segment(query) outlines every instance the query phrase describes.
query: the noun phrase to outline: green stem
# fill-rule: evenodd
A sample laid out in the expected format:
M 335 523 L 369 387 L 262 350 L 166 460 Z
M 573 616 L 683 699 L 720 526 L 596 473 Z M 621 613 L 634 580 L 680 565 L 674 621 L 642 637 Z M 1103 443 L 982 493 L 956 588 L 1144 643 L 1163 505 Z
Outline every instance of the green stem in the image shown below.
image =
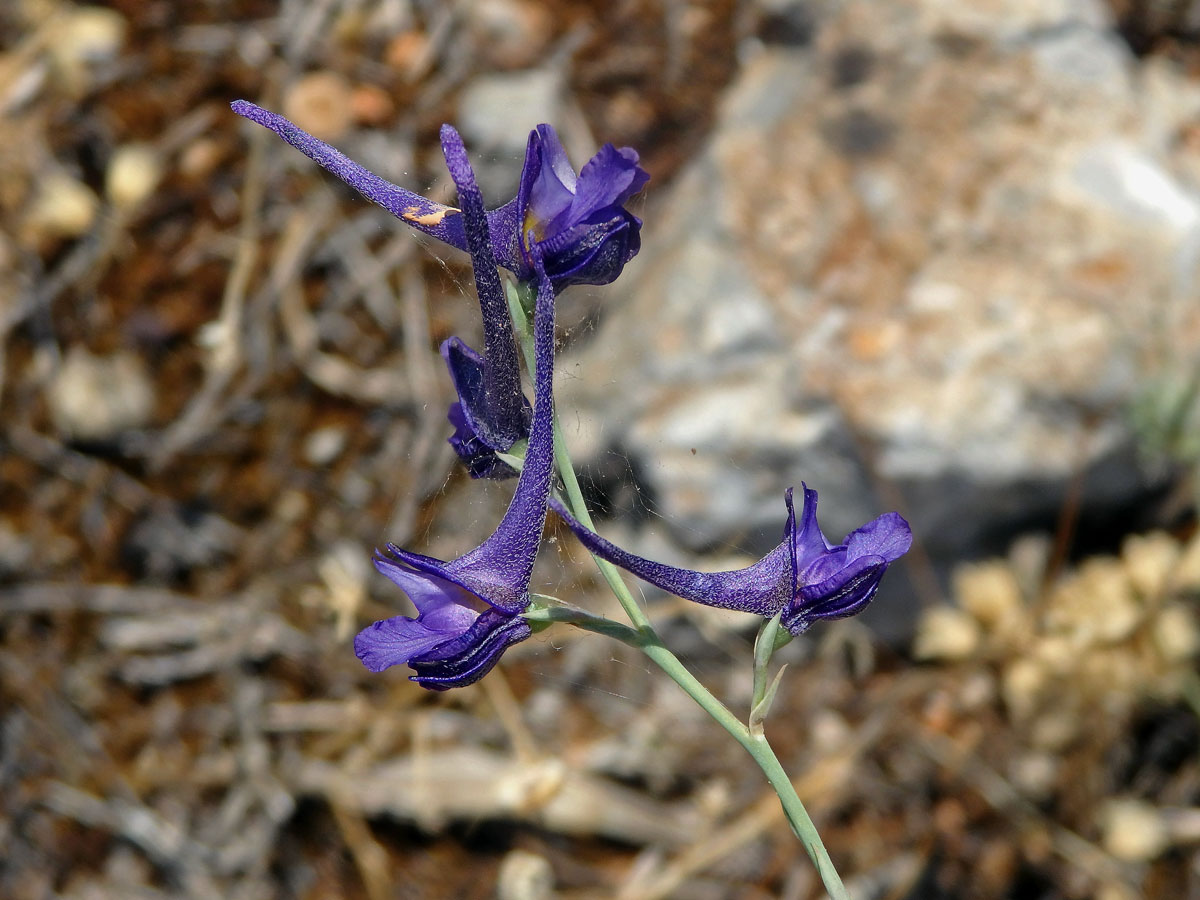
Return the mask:
M 777 794 L 789 823 L 815 865 L 831 900 L 850 899 L 810 816 L 760 727 L 753 732 L 698 680 L 663 643 L 646 614 L 628 589 L 615 566 L 593 554 L 593 559 L 634 627 L 630 628 L 570 607 L 556 607 L 533 613 L 529 618 L 563 622 L 616 639 L 640 650 L 680 687 L 745 749 L 756 762 Z M 594 526 L 568 452 L 558 418 L 554 416 L 554 445 L 555 461 L 566 493 L 566 504 L 578 521 L 591 530 Z M 532 334 L 520 291 L 530 288 L 518 285 L 507 292 L 510 311 L 529 371 L 534 372 Z M 772 650 L 776 645 L 773 630 L 769 637 Z
M 532 621 L 547 621 L 564 623 L 613 638 L 642 651 L 739 743 L 756 762 L 777 794 L 792 829 L 804 846 L 820 875 L 831 900 L 850 900 L 848 895 L 812 820 L 769 742 L 763 734 L 753 734 L 729 709 L 707 690 L 671 651 L 664 646 L 652 628 L 632 628 L 572 607 L 564 606 L 535 611 L 527 617 Z

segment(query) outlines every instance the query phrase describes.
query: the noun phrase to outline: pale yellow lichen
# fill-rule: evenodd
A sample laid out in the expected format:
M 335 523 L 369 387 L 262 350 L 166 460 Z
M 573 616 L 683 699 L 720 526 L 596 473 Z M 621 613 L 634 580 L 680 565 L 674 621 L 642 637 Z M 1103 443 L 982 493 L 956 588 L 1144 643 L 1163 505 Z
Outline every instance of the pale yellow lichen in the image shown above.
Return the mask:
M 921 617 L 914 646 L 914 655 L 921 660 L 964 660 L 976 653 L 980 640 L 980 627 L 975 618 L 957 607 L 938 606 L 926 610 Z
M 1012 567 L 1003 561 L 994 560 L 961 566 L 954 574 L 955 592 L 963 608 L 976 617 L 980 623 L 990 630 L 1006 630 L 1020 620 L 1024 606 L 1020 586 Z

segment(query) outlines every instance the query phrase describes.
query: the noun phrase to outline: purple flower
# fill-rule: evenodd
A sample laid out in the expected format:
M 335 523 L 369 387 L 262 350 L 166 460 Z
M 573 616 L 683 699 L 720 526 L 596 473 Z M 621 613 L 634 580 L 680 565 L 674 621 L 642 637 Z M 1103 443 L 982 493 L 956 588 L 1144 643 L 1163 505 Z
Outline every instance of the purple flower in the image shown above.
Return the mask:
M 804 505 L 798 529 L 790 489 L 785 494 L 788 518 L 782 542 L 759 562 L 740 570 L 705 573 L 668 566 L 641 558 L 617 547 L 577 522 L 556 500 L 550 503 L 590 551 L 644 580 L 682 598 L 715 607 L 733 609 L 770 617 L 782 611 L 781 622 L 794 636 L 803 632 L 818 620 L 851 616 L 862 610 L 872 598 L 887 567 L 909 549 L 912 539 L 908 523 L 897 513 L 886 513 L 849 534 L 841 545 L 829 545 L 816 520 L 817 492 L 804 486 Z
M 496 663 L 505 648 L 530 636 L 530 624 L 521 616 L 530 604 L 529 584 L 544 525 L 553 468 L 553 395 L 554 289 L 535 254 L 535 274 L 539 285 L 535 313 L 535 398 L 529 442 L 524 463 L 510 506 L 493 534 L 478 547 L 458 559 L 446 562 L 389 545 L 375 556 L 375 566 L 407 593 L 419 612 L 415 618 L 399 616 L 377 622 L 360 632 L 355 639 L 355 652 L 369 670 L 377 672 L 398 664 L 408 664 L 415 672 L 410 678 L 426 688 L 440 690 L 471 684 L 483 677 Z
M 533 232 L 533 241 L 545 261 L 548 273 L 557 287 L 575 283 L 604 284 L 612 282 L 639 250 L 641 220 L 624 209 L 624 204 L 642 189 L 650 177 L 638 164 L 638 154 L 632 148 L 617 149 L 606 143 L 576 176 L 553 127 L 542 123 L 530 135 L 517 198 L 496 213 L 522 217 L 515 234 L 519 239 Z M 527 267 L 531 249 L 520 240 L 520 256 Z
M 533 277 L 533 250 L 536 246 L 552 283 L 559 289 L 573 283 L 606 284 L 617 278 L 623 266 L 640 250 L 640 221 L 622 206 L 645 185 L 649 175 L 638 166 L 638 154 L 631 149 L 605 145 L 576 176 L 552 127 L 541 124 L 530 136 L 517 197 L 487 214 L 494 261 L 526 281 Z M 364 195 L 411 226 L 459 249 L 469 249 L 464 211 L 433 202 L 377 176 L 280 116 L 241 99 L 231 104 L 234 112 L 267 128 Z M 526 237 L 529 230 L 535 233 L 531 247 Z

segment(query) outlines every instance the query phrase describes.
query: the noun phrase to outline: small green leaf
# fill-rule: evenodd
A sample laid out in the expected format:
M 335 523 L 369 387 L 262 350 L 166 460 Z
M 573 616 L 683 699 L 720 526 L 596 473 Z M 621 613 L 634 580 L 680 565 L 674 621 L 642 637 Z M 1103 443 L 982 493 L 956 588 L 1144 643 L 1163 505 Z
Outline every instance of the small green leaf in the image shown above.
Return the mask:
M 757 737 L 763 736 L 764 731 L 763 725 L 775 698 L 783 675 L 788 665 L 784 664 L 779 670 L 762 698 L 752 708 L 748 724 L 751 734 Z

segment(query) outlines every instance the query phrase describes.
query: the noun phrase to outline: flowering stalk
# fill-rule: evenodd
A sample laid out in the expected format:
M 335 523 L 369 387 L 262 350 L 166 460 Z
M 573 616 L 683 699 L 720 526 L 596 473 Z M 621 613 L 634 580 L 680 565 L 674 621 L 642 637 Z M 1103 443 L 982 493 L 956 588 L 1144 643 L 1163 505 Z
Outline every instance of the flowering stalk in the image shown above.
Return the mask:
M 520 473 L 509 508 L 490 537 L 461 558 L 443 561 L 389 544 L 375 556 L 376 567 L 408 595 L 418 614 L 379 620 L 355 637 L 355 653 L 371 672 L 407 664 L 413 681 L 433 691 L 472 685 L 490 671 L 506 649 L 552 623 L 566 623 L 616 639 L 643 652 L 748 751 L 777 793 L 789 823 L 807 850 L 833 900 L 847 900 L 846 891 L 813 824 L 765 734 L 765 722 L 783 670 L 768 678 L 774 651 L 819 620 L 855 615 L 871 601 L 888 566 L 909 549 L 912 533 L 901 515 L 886 513 L 831 545 L 816 522 L 817 492 L 803 485 L 803 508 L 797 518 L 790 488 L 785 495 L 787 519 L 781 543 L 757 563 L 735 571 L 703 573 L 658 563 L 621 549 L 596 533 L 570 459 L 553 401 L 554 309 L 557 292 L 570 285 L 611 283 L 639 250 L 641 221 L 624 207 L 649 179 L 633 149 L 604 146 L 576 174 L 552 127 L 542 124 L 531 132 L 516 198 L 488 211 L 460 137 L 450 125 L 441 129 L 442 149 L 458 193 L 460 209 L 431 201 L 374 174 L 278 115 L 244 100 L 231 105 L 236 113 L 268 129 L 408 225 L 469 254 L 484 327 L 482 354 L 452 336 L 440 347 L 459 398 L 447 414 L 455 433 L 448 439 L 473 477 L 500 478 Z M 621 577 L 619 567 L 681 598 L 707 605 L 753 613 L 764 618 L 755 648 L 752 706 L 744 723 L 709 691 L 665 645 Z M 529 592 L 548 508 L 556 511 L 591 553 L 632 624 L 623 625 Z M 532 409 L 522 394 L 514 329 L 535 387 Z M 510 271 L 518 283 L 502 289 L 497 266 Z M 563 482 L 563 499 L 551 496 L 555 469 Z
M 742 722 L 731 710 L 707 689 L 663 642 L 646 614 L 623 581 L 616 566 L 593 553 L 598 569 L 632 623 L 633 629 L 569 606 L 543 608 L 524 614 L 528 622 L 565 623 L 613 638 L 641 651 L 678 685 L 746 750 L 760 768 L 779 797 L 789 824 L 817 868 L 831 900 L 849 900 L 849 896 L 812 820 L 759 723 L 757 728 Z M 554 420 L 554 445 L 556 466 L 564 487 L 566 506 L 575 518 L 591 531 L 594 526 L 568 452 L 557 414 Z M 520 288 L 508 290 L 509 308 L 528 364 L 533 362 L 533 337 L 524 310 Z M 772 652 L 779 645 L 773 632 L 769 639 Z M 771 654 L 765 654 L 763 669 Z

